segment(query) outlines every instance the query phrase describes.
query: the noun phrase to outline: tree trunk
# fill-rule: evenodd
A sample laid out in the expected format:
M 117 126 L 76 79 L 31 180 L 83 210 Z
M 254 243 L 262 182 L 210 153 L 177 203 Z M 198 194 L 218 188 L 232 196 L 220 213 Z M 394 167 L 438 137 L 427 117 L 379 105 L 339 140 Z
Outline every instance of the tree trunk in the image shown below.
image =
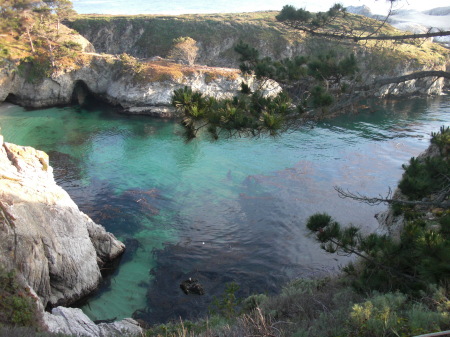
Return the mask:
M 417 34 L 391 35 L 373 35 L 361 36 L 349 35 L 344 32 L 343 33 L 323 32 L 318 32 L 314 29 L 309 28 L 304 26 L 300 23 L 293 21 L 289 22 L 282 22 L 286 25 L 293 28 L 310 34 L 314 36 L 320 37 L 331 38 L 339 40 L 352 40 L 356 42 L 358 41 L 375 40 L 392 40 L 396 41 L 400 40 L 409 39 L 428 38 L 433 37 L 448 36 L 450 35 L 450 31 L 428 32 L 429 33 Z
M 33 42 L 31 36 L 30 31 L 28 27 L 26 27 L 26 32 L 28 37 L 32 52 L 35 53 L 35 50 Z
M 52 67 L 55 68 L 55 59 L 53 51 L 53 46 L 52 46 L 50 41 L 47 36 L 46 39 L 47 43 L 50 56 L 50 59 Z

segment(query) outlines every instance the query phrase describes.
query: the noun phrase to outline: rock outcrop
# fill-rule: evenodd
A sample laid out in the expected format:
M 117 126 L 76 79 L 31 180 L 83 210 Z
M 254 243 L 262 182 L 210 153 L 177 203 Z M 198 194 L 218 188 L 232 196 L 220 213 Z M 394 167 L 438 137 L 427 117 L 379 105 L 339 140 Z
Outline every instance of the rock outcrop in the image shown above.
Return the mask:
M 314 55 L 333 46 L 320 47 L 322 42 L 295 35 L 280 24 L 276 24 L 267 18 L 244 23 L 229 18 L 223 22 L 206 18 L 196 20 L 181 17 L 119 18 L 110 19 L 79 19 L 69 24 L 77 29 L 94 44 L 97 51 L 115 54 L 128 53 L 140 58 L 148 70 L 146 75 L 124 63 L 120 56 L 91 53 L 80 54 L 72 64 L 46 78 L 34 78 L 36 71 L 30 71 L 31 76 L 27 76 L 27 66 L 22 64 L 20 72 L 12 65 L 0 68 L 0 102 L 6 100 L 23 106 L 36 108 L 68 104 L 72 102 L 83 103 L 88 95 L 92 95 L 117 106 L 128 114 L 145 114 L 160 117 L 173 117 L 175 113 L 170 101 L 174 90 L 187 86 L 208 96 L 219 98 L 230 98 L 236 95 L 244 81 L 253 91 L 262 84 L 251 77 L 243 77 L 237 68 L 239 60 L 234 48 L 241 39 L 261 51 L 261 55 L 279 59 L 305 54 Z M 374 53 L 361 48 L 357 50 L 363 84 L 370 86 L 376 79 L 385 77 L 389 78 L 426 70 L 445 70 L 445 62 L 435 55 L 423 65 L 417 57 L 398 54 Z M 197 40 L 199 48 L 198 63 L 209 65 L 186 67 L 168 62 L 156 55 L 166 56 L 171 44 L 170 36 L 161 37 L 158 29 L 167 29 L 172 34 L 188 34 Z M 397 84 L 389 84 L 367 94 L 380 97 L 389 96 L 432 95 L 441 93 L 444 85 L 444 79 L 424 78 Z M 276 82 L 265 83 L 266 94 L 276 94 L 282 89 Z M 78 43 L 87 51 L 94 49 L 87 40 L 78 35 Z M 231 68 L 217 68 L 213 67 L 235 67 Z
M 40 81 L 31 82 L 14 71 L 0 70 L 0 102 L 7 99 L 12 102 L 23 106 L 35 108 L 68 104 L 74 101 L 84 100 L 86 95 L 92 95 L 121 108 L 126 112 L 133 114 L 146 114 L 158 117 L 172 117 L 175 111 L 171 104 L 171 97 L 174 90 L 187 86 L 208 96 L 219 98 L 232 98 L 241 88 L 241 83 L 246 82 L 252 90 L 262 85 L 252 77 L 243 78 L 237 69 L 217 69 L 201 66 L 194 66 L 187 69 L 185 74 L 178 70 L 177 76 L 160 79 L 154 78 L 142 80 L 136 79 L 132 71 L 125 71 L 120 65 L 118 58 L 111 55 L 87 54 L 85 56 L 89 58 L 89 62 L 70 70 L 55 73 L 49 78 L 45 78 Z M 263 92 L 268 95 L 277 93 L 282 90 L 274 80 L 264 83 Z M 161 62 L 156 61 L 152 64 L 156 67 L 161 66 Z M 164 66 L 170 70 L 170 65 L 164 62 Z
M 188 36 L 197 41 L 199 50 L 196 63 L 216 67 L 227 67 L 238 68 L 240 63 L 238 54 L 233 50 L 240 40 L 250 44 L 261 52 L 261 56 L 267 56 L 277 59 L 282 59 L 305 53 L 305 45 L 287 28 L 272 22 L 267 23 L 264 18 L 268 16 L 275 16 L 275 12 L 259 12 L 257 13 L 243 13 L 220 16 L 215 15 L 175 16 L 110 17 L 106 19 L 99 17 L 94 18 L 82 17 L 67 23 L 69 27 L 75 30 L 91 42 L 98 53 L 117 54 L 126 53 L 142 59 L 158 56 L 165 57 L 169 54 L 173 39 L 183 36 Z M 260 19 L 255 19 L 255 14 L 260 15 Z
M 257 49 L 261 56 L 279 60 L 300 55 L 316 56 L 321 53 L 327 53 L 329 49 L 338 49 L 332 43 L 306 36 L 299 32 L 295 33 L 274 20 L 276 12 L 261 12 L 260 14 L 245 13 L 224 16 L 221 21 L 214 15 L 182 16 L 159 16 L 90 18 L 82 17 L 68 23 L 70 27 L 76 30 L 93 44 L 98 52 L 114 54 L 127 53 L 139 58 L 148 58 L 158 56 L 165 56 L 169 53 L 172 39 L 182 36 L 189 36 L 196 40 L 199 48 L 197 63 L 215 67 L 229 67 L 238 68 L 240 63 L 238 54 L 233 50 L 240 40 Z M 402 48 L 381 51 L 376 49 L 352 47 L 348 49 L 357 53 L 363 84 L 370 86 L 376 79 L 401 76 L 420 71 L 445 70 L 445 57 L 438 57 L 432 48 L 423 50 L 405 44 Z M 424 78 L 403 83 L 386 85 L 376 91 L 372 91 L 369 95 L 377 97 L 423 95 L 434 95 L 441 94 L 444 84 L 444 79 Z M 370 10 L 365 6 L 349 8 L 356 13 L 371 16 Z M 167 32 L 162 39 L 160 31 Z M 401 49 L 408 50 L 406 54 Z
M 60 333 L 77 336 L 90 337 L 130 336 L 142 336 L 143 334 L 142 329 L 136 321 L 130 318 L 125 319 L 117 322 L 96 324 L 92 321 L 83 313 L 81 309 L 73 308 L 57 307 L 52 310 L 52 313 L 44 313 L 44 321 L 51 332 Z
M 55 183 L 47 154 L 30 147 L 25 147 L 3 142 L 3 138 L 0 135 L 0 263 L 7 268 L 13 268 L 19 271 L 27 283 L 39 297 L 44 307 L 68 304 L 85 296 L 96 288 L 101 278 L 100 266 L 117 257 L 124 251 L 124 245 L 102 227 L 94 223 L 88 216 L 81 212 L 67 193 Z

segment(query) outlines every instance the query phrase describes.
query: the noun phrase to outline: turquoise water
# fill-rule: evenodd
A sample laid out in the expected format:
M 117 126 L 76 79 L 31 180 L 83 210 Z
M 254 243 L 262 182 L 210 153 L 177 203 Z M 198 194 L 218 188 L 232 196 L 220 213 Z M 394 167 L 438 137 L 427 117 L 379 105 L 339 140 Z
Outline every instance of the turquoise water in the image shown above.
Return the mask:
M 213 142 L 203 137 L 186 144 L 181 137 L 182 129 L 174 122 L 143 117 L 119 115 L 108 107 L 97 107 L 86 110 L 79 107 L 55 108 L 31 111 L 9 104 L 0 104 L 0 127 L 6 141 L 36 147 L 49 153 L 56 180 L 66 189 L 82 210 L 126 243 L 128 248 L 117 269 L 105 270 L 105 281 L 99 291 L 80 306 L 92 319 L 124 318 L 132 315 L 152 323 L 204 314 L 213 297 L 221 294 L 227 282 L 235 281 L 241 286 L 240 295 L 245 296 L 255 292 L 276 292 L 281 284 L 294 277 L 323 275 L 337 270 L 347 258 L 324 254 L 304 229 L 305 219 L 315 212 L 327 211 L 339 221 L 359 225 L 366 231 L 377 230 L 374 214 L 383 210 L 384 206 L 372 207 L 339 198 L 332 187 L 336 185 L 370 195 L 385 194 L 389 186 L 394 187 L 402 174 L 401 165 L 427 147 L 430 133 L 443 125 L 450 125 L 450 100 L 447 96 L 432 99 L 412 99 L 394 102 L 380 101 L 359 114 L 341 117 L 305 127 L 277 138 L 233 139 Z M 205 296 L 183 295 L 178 284 L 189 277 L 199 278 L 206 290 Z

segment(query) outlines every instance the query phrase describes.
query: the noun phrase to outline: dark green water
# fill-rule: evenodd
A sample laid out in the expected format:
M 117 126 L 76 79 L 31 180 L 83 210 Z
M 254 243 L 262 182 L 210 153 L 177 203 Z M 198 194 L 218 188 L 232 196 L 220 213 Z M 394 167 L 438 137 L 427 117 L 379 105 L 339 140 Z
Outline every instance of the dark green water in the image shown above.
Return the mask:
M 186 145 L 180 135 L 182 131 L 175 123 L 142 117 L 119 115 L 105 107 L 86 110 L 76 107 L 56 108 L 30 111 L 8 104 L 0 105 L 0 127 L 6 141 L 36 147 L 49 153 L 56 180 L 65 188 L 83 211 L 127 243 L 128 248 L 117 269 L 106 277 L 101 289 L 81 307 L 93 319 L 119 318 L 133 316 L 152 322 L 160 322 L 173 318 L 194 316 L 205 313 L 213 296 L 220 295 L 227 282 L 235 281 L 241 286 L 240 295 L 244 296 L 257 292 L 276 292 L 282 283 L 294 277 L 323 275 L 337 270 L 346 259 L 324 254 L 303 229 L 306 218 L 316 212 L 326 211 L 343 223 L 352 222 L 369 232 L 378 229 L 374 214 L 383 210 L 383 206 L 373 207 L 338 198 L 332 186 L 337 185 L 369 195 L 385 194 L 389 186 L 394 187 L 402 174 L 401 165 L 427 147 L 430 133 L 443 125 L 450 125 L 450 99 L 445 97 L 430 99 L 412 99 L 396 102 L 379 102 L 360 114 L 341 117 L 301 129 L 276 138 L 221 140 L 215 143 L 201 138 Z M 197 278 L 204 284 L 206 296 L 184 296 L 178 284 L 189 277 Z

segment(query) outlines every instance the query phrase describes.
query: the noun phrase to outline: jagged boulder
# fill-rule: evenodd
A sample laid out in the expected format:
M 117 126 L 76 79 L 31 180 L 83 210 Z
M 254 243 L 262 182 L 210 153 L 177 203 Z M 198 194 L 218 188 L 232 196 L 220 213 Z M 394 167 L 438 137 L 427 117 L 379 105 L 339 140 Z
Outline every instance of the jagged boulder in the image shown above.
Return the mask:
M 142 329 L 136 321 L 130 318 L 127 318 L 120 321 L 109 323 L 101 323 L 97 325 L 84 314 L 81 309 L 73 308 L 58 307 L 53 309 L 51 314 L 47 312 L 44 315 L 44 321 L 50 332 L 59 333 L 83 337 L 89 337 L 136 336 L 142 336 L 143 332 Z
M 119 256 L 125 249 L 124 245 L 102 227 L 94 223 L 88 216 L 81 212 L 65 190 L 58 186 L 53 178 L 52 169 L 49 165 L 47 154 L 34 148 L 5 143 L 0 135 L 0 264 L 18 270 L 28 284 L 38 295 L 44 307 L 68 304 L 81 298 L 95 289 L 101 278 L 99 266 Z

